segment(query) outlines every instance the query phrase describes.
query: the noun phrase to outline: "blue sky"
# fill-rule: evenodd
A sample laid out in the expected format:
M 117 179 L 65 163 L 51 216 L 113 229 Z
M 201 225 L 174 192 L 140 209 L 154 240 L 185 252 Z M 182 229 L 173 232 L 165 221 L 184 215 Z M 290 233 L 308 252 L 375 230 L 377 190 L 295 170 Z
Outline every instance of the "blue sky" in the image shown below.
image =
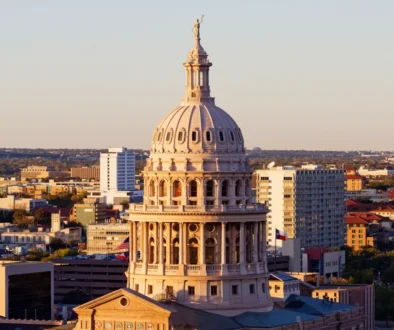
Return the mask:
M 202 43 L 213 63 L 211 70 L 211 90 L 217 105 L 232 115 L 243 131 L 247 148 L 260 147 L 264 149 L 393 150 L 394 130 L 390 128 L 394 117 L 394 41 L 394 0 L 332 0 L 181 1 L 77 0 L 57 1 L 47 0 L 0 0 L 0 116 L 1 122 L 0 147 L 105 148 L 112 146 L 125 146 L 133 148 L 149 148 L 153 129 L 167 113 L 178 105 L 184 93 L 185 73 L 182 64 L 193 44 L 192 27 L 196 18 L 205 15 L 201 30 Z

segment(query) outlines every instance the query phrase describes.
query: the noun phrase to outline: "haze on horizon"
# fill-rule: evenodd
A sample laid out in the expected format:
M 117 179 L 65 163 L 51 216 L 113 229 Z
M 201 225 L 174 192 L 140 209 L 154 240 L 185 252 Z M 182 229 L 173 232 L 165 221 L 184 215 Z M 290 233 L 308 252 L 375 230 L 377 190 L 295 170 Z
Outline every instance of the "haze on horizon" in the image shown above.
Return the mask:
M 201 30 L 201 41 L 212 63 L 210 85 L 217 104 L 231 115 L 242 128 L 247 148 L 325 150 L 393 150 L 394 132 L 390 125 L 394 118 L 394 46 L 393 42 L 394 20 L 394 2 L 389 0 L 374 1 L 362 0 L 234 1 L 197 1 L 145 2 L 90 0 L 81 1 L 19 0 L 2 0 L 0 4 L 0 45 L 0 116 L 1 120 L 0 147 L 19 148 L 103 148 L 114 146 L 149 149 L 153 131 L 162 118 L 179 104 L 184 92 L 185 72 L 182 64 L 193 44 L 192 27 L 196 18 L 205 15 Z

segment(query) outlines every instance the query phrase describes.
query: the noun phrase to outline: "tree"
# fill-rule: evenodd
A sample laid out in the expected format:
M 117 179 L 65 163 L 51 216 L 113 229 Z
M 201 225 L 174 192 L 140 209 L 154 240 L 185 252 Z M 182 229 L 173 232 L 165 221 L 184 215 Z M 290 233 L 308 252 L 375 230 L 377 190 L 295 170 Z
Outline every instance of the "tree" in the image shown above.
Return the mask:
M 127 200 L 122 200 L 124 201 L 120 202 L 120 205 L 124 206 L 123 207 L 123 209 L 128 209 L 129 207 L 129 201 Z
M 28 227 L 28 225 L 33 223 L 33 221 L 32 219 L 27 217 L 27 214 L 25 210 L 20 209 L 16 209 L 14 212 L 13 217 L 13 224 L 18 226 L 20 227 L 24 227 L 24 228 Z
M 41 208 L 34 211 L 34 215 L 35 223 L 37 224 L 41 223 L 42 224 L 50 224 L 51 217 L 49 212 L 45 211 L 45 210 Z
M 394 261 L 392 261 L 389 267 L 383 273 L 382 277 L 382 281 L 385 283 L 394 283 Z
M 390 319 L 394 320 L 393 316 L 394 314 L 394 291 L 389 288 L 379 285 L 375 285 L 375 315 L 376 319 L 381 320 L 385 320 L 388 328 Z

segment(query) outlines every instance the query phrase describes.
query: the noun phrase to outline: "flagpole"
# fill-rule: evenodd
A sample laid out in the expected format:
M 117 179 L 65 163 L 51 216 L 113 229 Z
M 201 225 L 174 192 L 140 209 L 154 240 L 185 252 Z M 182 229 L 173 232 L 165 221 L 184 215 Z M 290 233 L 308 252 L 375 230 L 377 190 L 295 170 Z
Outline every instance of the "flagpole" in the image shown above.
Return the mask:
M 275 242 L 274 257 L 274 272 L 276 272 L 276 253 L 277 255 L 276 248 L 277 232 L 277 231 L 276 227 L 275 229 Z

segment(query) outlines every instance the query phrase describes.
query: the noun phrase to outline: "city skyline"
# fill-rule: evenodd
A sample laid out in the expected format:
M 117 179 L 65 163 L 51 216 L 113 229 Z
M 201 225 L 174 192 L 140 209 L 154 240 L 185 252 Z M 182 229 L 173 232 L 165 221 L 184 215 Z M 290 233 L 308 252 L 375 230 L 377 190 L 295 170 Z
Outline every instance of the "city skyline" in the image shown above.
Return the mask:
M 394 3 L 387 1 L 373 3 L 366 1 L 327 1 L 316 3 L 310 1 L 250 3 L 246 6 L 233 2 L 212 4 L 202 1 L 195 5 L 178 2 L 176 12 L 158 3 L 153 11 L 145 4 L 134 5 L 120 0 L 116 6 L 100 1 L 87 1 L 77 8 L 71 3 L 53 3 L 46 1 L 26 2 L 5 1 L 0 4 L 0 27 L 9 33 L 0 37 L 3 48 L 0 59 L 4 65 L 0 83 L 0 113 L 7 123 L 0 134 L 0 147 L 55 148 L 105 148 L 113 146 L 148 149 L 152 137 L 151 132 L 163 116 L 178 105 L 185 92 L 185 78 L 182 64 L 193 45 L 192 23 L 204 10 L 205 18 L 201 28 L 202 45 L 208 50 L 213 66 L 211 70 L 211 92 L 218 106 L 226 110 L 239 124 L 244 133 L 246 147 L 268 149 L 339 150 L 389 150 L 394 133 L 383 130 L 368 133 L 372 117 L 387 121 L 393 118 L 394 98 L 390 88 L 394 82 L 394 48 L 388 42 L 394 23 L 391 19 Z

